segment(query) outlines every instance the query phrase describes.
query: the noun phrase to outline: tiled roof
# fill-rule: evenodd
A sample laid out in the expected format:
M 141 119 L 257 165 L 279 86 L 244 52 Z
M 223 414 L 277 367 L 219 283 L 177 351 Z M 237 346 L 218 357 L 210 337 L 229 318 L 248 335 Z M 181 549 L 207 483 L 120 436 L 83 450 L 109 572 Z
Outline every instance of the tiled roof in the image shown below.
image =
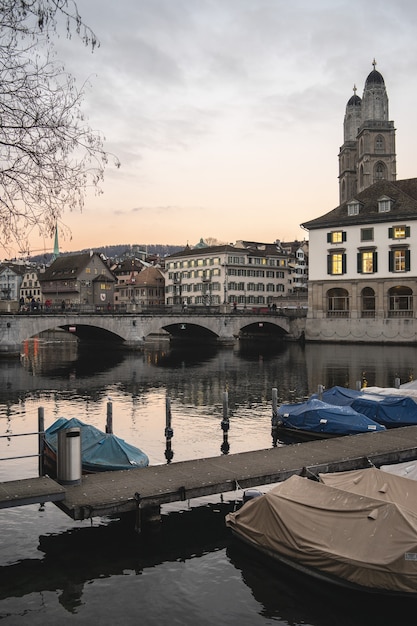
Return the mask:
M 83 270 L 91 258 L 89 253 L 81 253 L 79 254 L 59 256 L 44 272 L 41 279 L 42 281 L 58 279 L 74 278 L 76 276 Z
M 322 216 L 302 224 L 301 226 L 309 230 L 336 226 L 338 227 L 374 223 L 378 223 L 417 219 L 417 178 L 394 181 L 380 180 L 355 196 L 355 197 Z M 384 213 L 378 213 L 378 201 L 383 197 L 387 197 L 393 201 L 391 211 Z M 359 214 L 348 216 L 348 204 L 355 200 L 360 203 Z

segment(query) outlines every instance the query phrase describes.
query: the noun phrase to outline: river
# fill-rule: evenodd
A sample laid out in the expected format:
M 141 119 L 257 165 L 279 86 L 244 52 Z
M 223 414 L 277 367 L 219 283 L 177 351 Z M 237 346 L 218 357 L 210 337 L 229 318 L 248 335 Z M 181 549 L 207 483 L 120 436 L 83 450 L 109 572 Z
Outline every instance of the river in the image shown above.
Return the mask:
M 91 522 L 74 522 L 50 502 L 42 509 L 37 505 L 0 510 L 0 620 L 5 624 L 89 624 L 96 620 L 103 626 L 117 624 L 172 625 L 254 625 L 369 626 L 415 623 L 415 607 L 389 600 L 372 602 L 364 607 L 358 600 L 338 596 L 326 589 L 313 589 L 304 582 L 258 562 L 235 544 L 224 525 L 224 514 L 236 507 L 241 493 L 164 506 L 162 520 L 156 533 L 137 535 L 132 519 L 95 519 Z M 108 402 L 112 403 L 114 433 L 147 452 L 151 464 L 165 464 L 165 398 L 170 398 L 174 435 L 172 440 L 173 462 L 222 454 L 223 393 L 227 389 L 230 426 L 228 437 L 231 453 L 271 447 L 271 389 L 277 388 L 280 401 L 302 399 L 317 390 L 318 384 L 354 386 L 359 379 L 370 385 L 393 386 L 396 377 L 404 382 L 416 376 L 416 348 L 401 346 L 356 346 L 240 344 L 234 349 L 196 346 L 188 349 L 174 348 L 165 343 L 149 344 L 142 353 L 109 352 L 102 346 L 81 346 L 52 335 L 46 339 L 24 344 L 21 359 L 0 361 L 0 436 L 36 431 L 38 407 L 44 407 L 46 427 L 61 416 L 77 417 L 104 430 Z M 36 457 L 0 462 L 0 481 L 36 476 Z M 0 458 L 36 453 L 36 436 L 0 438 Z

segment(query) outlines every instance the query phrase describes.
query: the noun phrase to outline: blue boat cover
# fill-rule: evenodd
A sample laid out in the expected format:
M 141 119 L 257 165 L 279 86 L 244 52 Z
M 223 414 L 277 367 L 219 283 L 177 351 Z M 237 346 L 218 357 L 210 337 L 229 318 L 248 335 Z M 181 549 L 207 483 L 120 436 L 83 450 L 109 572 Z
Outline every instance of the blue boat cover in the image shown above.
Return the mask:
M 333 387 L 322 392 L 321 400 L 330 404 L 335 405 L 342 406 L 347 405 L 351 405 L 353 400 L 362 395 L 363 395 L 361 391 L 342 387 L 338 386 Z M 317 394 L 314 394 L 310 397 L 319 399 Z
M 355 410 L 350 406 L 337 406 L 312 398 L 305 402 L 292 404 L 284 404 L 279 407 L 278 412 L 282 420 L 282 426 L 289 429 L 338 435 L 346 435 L 385 430 L 385 426 L 377 423 L 371 419 Z
M 58 431 L 62 429 L 73 428 L 80 428 L 81 436 L 81 446 L 82 466 L 84 470 L 93 472 L 140 468 L 148 466 L 149 462 L 148 456 L 138 448 L 127 443 L 122 439 L 112 434 L 105 433 L 93 426 L 82 422 L 76 418 L 72 418 L 68 419 L 61 417 L 45 431 L 45 438 L 46 442 L 53 452 L 57 453 L 58 440 Z
M 322 392 L 322 398 L 323 401 L 336 406 L 350 406 L 360 413 L 389 428 L 411 425 L 417 425 L 417 401 L 411 396 L 390 395 L 364 392 L 336 386 Z M 317 398 L 317 393 L 310 397 Z
M 351 405 L 355 410 L 364 414 L 379 423 L 384 425 L 389 428 L 413 425 L 417 425 L 417 404 L 413 397 L 399 396 L 391 396 L 363 393 L 353 401 Z

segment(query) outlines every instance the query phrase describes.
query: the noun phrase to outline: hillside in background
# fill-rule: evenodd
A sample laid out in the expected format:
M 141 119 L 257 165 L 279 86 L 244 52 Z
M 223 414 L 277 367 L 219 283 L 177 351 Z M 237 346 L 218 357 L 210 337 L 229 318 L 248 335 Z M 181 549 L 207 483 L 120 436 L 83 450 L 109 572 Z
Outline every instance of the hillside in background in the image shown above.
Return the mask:
M 183 250 L 185 246 L 178 246 L 166 244 L 118 244 L 99 247 L 91 249 L 96 253 L 103 254 L 106 258 L 113 259 L 119 259 L 128 257 L 137 256 L 145 254 L 146 257 L 151 256 L 158 256 L 162 258 Z M 31 256 L 29 260 L 38 263 L 43 263 L 48 264 L 53 256 L 51 252 L 39 255 Z M 61 252 L 62 255 L 69 254 L 73 254 L 89 252 L 90 248 L 81 250 L 69 252 Z

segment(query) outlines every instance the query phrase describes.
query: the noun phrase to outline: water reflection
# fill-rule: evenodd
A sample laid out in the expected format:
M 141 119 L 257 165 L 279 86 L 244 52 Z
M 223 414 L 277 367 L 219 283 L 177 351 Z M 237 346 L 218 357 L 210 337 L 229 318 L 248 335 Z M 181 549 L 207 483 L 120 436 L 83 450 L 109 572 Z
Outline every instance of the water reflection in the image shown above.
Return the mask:
M 38 549 L 43 555 L 43 559 L 24 559 L 12 565 L 0 567 L 0 601 L 9 597 L 23 597 L 36 592 L 59 591 L 58 601 L 69 612 L 73 613 L 81 604 L 85 585 L 92 580 L 130 574 L 139 575 L 145 570 L 167 562 L 183 562 L 226 547 L 230 538 L 224 522 L 225 515 L 233 509 L 234 503 L 209 503 L 192 509 L 176 511 L 163 515 L 162 522 L 155 530 L 140 535 L 134 532 L 134 516 L 126 515 L 122 520 L 108 521 L 97 526 L 71 529 L 61 534 L 40 535 Z

